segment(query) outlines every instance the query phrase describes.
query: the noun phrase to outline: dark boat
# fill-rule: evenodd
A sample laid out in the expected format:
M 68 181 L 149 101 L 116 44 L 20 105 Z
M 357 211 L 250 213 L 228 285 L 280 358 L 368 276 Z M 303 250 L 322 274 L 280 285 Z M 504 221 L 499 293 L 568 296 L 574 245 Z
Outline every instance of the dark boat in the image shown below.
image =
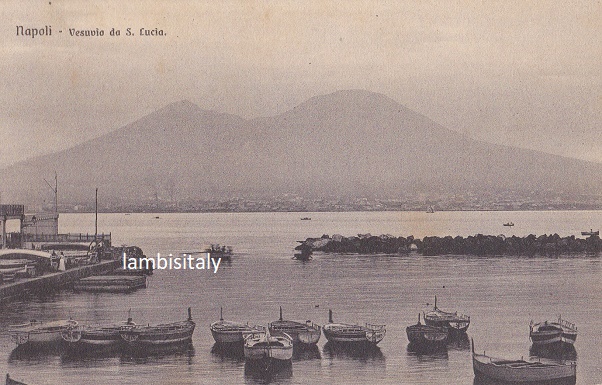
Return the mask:
M 87 350 L 92 349 L 112 348 L 117 347 L 123 343 L 120 332 L 127 330 L 136 326 L 129 314 L 127 321 L 113 324 L 103 325 L 78 325 L 62 331 L 61 336 L 70 348 Z
M 581 232 L 581 235 L 584 236 L 599 236 L 599 230 L 597 231 L 593 231 L 593 229 L 590 229 L 590 231 L 585 231 Z
M 287 320 L 283 320 L 282 311 L 282 307 L 280 307 L 280 316 L 279 320 L 271 322 L 268 326 L 269 329 L 272 334 L 285 333 L 292 338 L 293 343 L 300 343 L 308 345 L 316 344 L 319 340 L 321 335 L 321 327 L 308 320 L 304 323 Z
M 323 330 L 324 334 L 328 341 L 335 343 L 349 344 L 354 345 L 360 344 L 377 345 L 384 337 L 386 332 L 385 325 L 378 325 L 366 323 L 364 326 L 340 323 L 333 323 L 332 310 L 329 310 L 329 323 L 323 326 Z
M 311 220 L 311 217 L 302 217 L 301 220 Z
M 409 342 L 417 347 L 430 348 L 445 346 L 447 342 L 449 333 L 446 328 L 423 325 L 420 321 L 420 313 L 418 319 L 418 323 L 407 327 L 406 332 Z
M 466 315 L 442 311 L 437 306 L 437 297 L 435 296 L 434 309 L 424 314 L 425 325 L 446 328 L 451 333 L 465 333 L 470 324 L 470 317 Z
M 557 322 L 552 322 L 546 321 L 539 323 L 530 322 L 530 331 L 529 336 L 534 346 L 555 345 L 566 344 L 573 345 L 577 337 L 577 327 L 573 324 L 559 317 Z
M 515 225 L 514 224 L 513 222 L 506 222 L 508 223 L 504 223 L 503 226 L 511 227 Z
M 476 377 L 487 379 L 499 380 L 514 384 L 521 383 L 543 383 L 547 384 L 556 381 L 576 380 L 576 362 L 566 362 L 560 363 L 554 362 L 546 363 L 538 361 L 512 360 L 513 359 L 496 358 L 482 354 L 475 353 L 474 348 L 474 342 L 472 342 L 472 350 L 473 370 Z
M 177 344 L 181 344 L 190 342 L 195 328 L 195 324 L 192 320 L 190 307 L 188 310 L 188 320 L 165 324 L 154 325 L 145 326 L 139 325 L 119 331 L 120 336 L 125 342 L 127 348 L 138 350 L 149 348 L 162 347 Z
M 7 372 L 6 376 L 6 380 L 5 384 L 8 385 L 27 385 L 26 383 L 14 380 L 15 379 L 10 378 L 9 374 Z

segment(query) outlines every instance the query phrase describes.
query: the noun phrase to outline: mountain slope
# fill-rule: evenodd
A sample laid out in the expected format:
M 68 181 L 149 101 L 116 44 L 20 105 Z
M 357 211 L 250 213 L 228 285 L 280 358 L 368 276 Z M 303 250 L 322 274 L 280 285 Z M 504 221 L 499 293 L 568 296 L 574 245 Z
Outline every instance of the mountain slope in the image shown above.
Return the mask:
M 267 196 L 288 192 L 311 196 L 359 196 L 367 194 L 394 196 L 424 192 L 500 191 L 504 190 L 537 191 L 545 190 L 575 192 L 601 191 L 602 165 L 530 151 L 475 141 L 441 126 L 382 95 L 360 90 L 349 90 L 316 97 L 278 116 L 246 120 L 235 116 L 203 110 L 187 101 L 174 103 L 118 130 L 65 151 L 25 161 L 0 171 L 4 201 L 22 202 L 32 204 L 51 199 L 49 190 L 44 181 L 56 172 L 59 176 L 59 195 L 62 202 L 91 201 L 95 187 L 99 187 L 105 199 L 123 203 L 152 200 L 155 196 L 170 200 L 188 200 L 246 195 Z

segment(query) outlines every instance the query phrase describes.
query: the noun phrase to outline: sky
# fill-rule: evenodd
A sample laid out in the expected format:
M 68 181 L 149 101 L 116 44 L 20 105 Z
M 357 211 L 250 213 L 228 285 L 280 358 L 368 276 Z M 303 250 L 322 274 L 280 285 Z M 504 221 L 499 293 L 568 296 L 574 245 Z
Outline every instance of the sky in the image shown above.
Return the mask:
M 312 97 L 346 89 L 363 89 L 383 94 L 453 130 L 476 139 L 602 163 L 602 5 L 600 1 L 532 1 L 526 0 L 478 1 L 126 1 L 35 0 L 0 2 L 0 141 L 0 168 L 39 154 L 53 153 L 115 130 L 172 102 L 186 99 L 205 109 L 251 118 L 280 114 Z M 51 36 L 18 35 L 19 25 L 25 29 L 51 27 Z M 102 30 L 105 36 L 71 36 L 70 30 L 95 30 Z M 165 36 L 139 36 L 141 28 L 162 31 Z M 112 28 L 120 31 L 120 36 L 109 35 Z M 135 36 L 125 36 L 129 27 Z

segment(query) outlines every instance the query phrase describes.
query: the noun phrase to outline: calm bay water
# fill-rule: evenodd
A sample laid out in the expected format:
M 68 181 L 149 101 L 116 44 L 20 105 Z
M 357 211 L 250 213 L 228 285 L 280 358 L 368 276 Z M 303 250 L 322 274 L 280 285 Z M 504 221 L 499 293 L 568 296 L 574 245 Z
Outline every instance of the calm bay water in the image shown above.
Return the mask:
M 577 384 L 602 384 L 602 295 L 601 256 L 575 255 L 530 258 L 508 257 L 425 257 L 415 254 L 399 256 L 316 255 L 307 263 L 290 259 L 297 240 L 328 234 L 350 236 L 363 233 L 403 236 L 499 234 L 524 236 L 530 234 L 578 235 L 583 230 L 600 228 L 602 211 L 571 211 L 567 212 L 438 212 L 433 214 L 400 212 L 352 213 L 300 213 L 172 214 L 130 214 L 99 214 L 99 231 L 112 232 L 113 244 L 139 245 L 148 256 L 198 250 L 206 243 L 232 244 L 236 253 L 231 263 L 222 263 L 217 274 L 206 271 L 158 271 L 150 278 L 149 287 L 130 294 L 100 294 L 63 292 L 3 306 L 0 318 L 0 371 L 31 384 L 79 384 L 90 381 L 105 384 L 213 384 L 217 383 L 350 384 L 474 384 L 468 340 L 449 347 L 447 352 L 422 356 L 408 351 L 405 327 L 416 322 L 419 312 L 426 310 L 437 294 L 439 308 L 469 314 L 472 321 L 467 335 L 475 341 L 476 349 L 494 355 L 516 358 L 529 356 L 528 322 L 557 318 L 559 314 L 580 328 L 575 346 L 578 365 Z M 335 321 L 362 324 L 366 322 L 387 324 L 387 334 L 377 350 L 362 356 L 331 347 L 322 335 L 317 349 L 295 357 L 292 367 L 266 379 L 245 371 L 244 359 L 214 352 L 209 324 L 219 318 L 219 308 L 223 306 L 225 319 L 264 325 L 278 318 L 278 307 L 283 306 L 285 319 L 326 323 L 329 309 L 333 309 Z M 70 317 L 88 323 L 125 320 L 129 308 L 136 323 L 158 323 L 185 319 L 188 305 L 197 324 L 191 350 L 158 354 L 148 357 L 112 356 L 74 357 L 56 352 L 38 352 L 26 355 L 18 353 L 6 332 L 7 326 L 31 319 L 50 320 Z M 94 232 L 94 214 L 61 214 L 60 232 Z M 512 229 L 501 225 L 510 220 L 516 224 Z M 300 221 L 301 216 L 310 216 L 312 221 Z

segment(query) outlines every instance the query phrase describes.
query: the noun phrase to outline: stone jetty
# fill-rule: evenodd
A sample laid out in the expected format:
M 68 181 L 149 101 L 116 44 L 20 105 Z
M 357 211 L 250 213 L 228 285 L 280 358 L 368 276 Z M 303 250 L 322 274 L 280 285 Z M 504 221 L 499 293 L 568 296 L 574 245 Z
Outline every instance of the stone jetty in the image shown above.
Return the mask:
M 346 237 L 336 234 L 331 237 L 327 235 L 317 238 L 308 238 L 295 248 L 298 250 L 307 250 L 331 253 L 382 254 L 400 254 L 414 251 L 423 255 L 522 255 L 526 256 L 567 254 L 574 253 L 596 253 L 602 251 L 602 241 L 599 236 L 593 235 L 586 238 L 577 238 L 573 236 L 561 237 L 557 234 L 536 236 L 532 234 L 524 237 L 513 236 L 509 237 L 478 234 L 466 237 L 458 236 L 454 237 L 450 236 L 441 237 L 429 236 L 419 239 L 412 236 L 406 237 L 395 237 L 391 235 L 374 236 L 370 234 L 360 234 L 350 237 Z

